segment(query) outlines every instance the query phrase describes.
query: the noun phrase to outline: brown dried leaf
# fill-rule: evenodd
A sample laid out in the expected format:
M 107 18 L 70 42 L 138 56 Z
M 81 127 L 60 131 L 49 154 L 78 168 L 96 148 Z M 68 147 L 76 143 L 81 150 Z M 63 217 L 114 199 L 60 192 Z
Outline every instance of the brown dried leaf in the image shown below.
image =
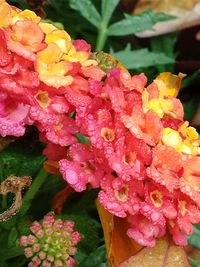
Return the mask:
M 101 222 L 103 227 L 104 235 L 109 262 L 112 267 L 117 267 L 122 262 L 139 251 L 142 247 L 128 237 L 126 233 L 128 228 L 128 223 L 126 219 L 124 218 L 119 218 L 115 216 L 112 215 L 101 206 L 97 200 L 97 207 Z
M 174 10 L 178 10 L 180 9 L 187 10 L 189 11 L 193 9 L 193 7 L 197 5 L 200 1 L 198 0 L 189 0 L 191 1 L 185 0 L 178 0 L 180 1 L 174 0 L 161 0 L 163 1 L 157 0 L 138 0 L 137 3 L 135 10 L 135 12 L 142 12 L 147 9 L 150 8 L 158 12 L 170 12 Z
M 7 177 L 0 185 L 0 194 L 5 195 L 8 193 L 14 193 L 15 195 L 15 199 L 13 203 L 9 209 L 4 212 L 0 214 L 0 221 L 3 221 L 8 219 L 14 215 L 20 208 L 22 204 L 22 190 L 30 186 L 31 184 L 31 177 L 27 176 L 20 177 L 14 176 L 10 175 L 12 176 Z
M 131 257 L 127 260 L 120 264 L 119 267 L 188 267 L 190 266 L 188 262 L 186 254 L 183 248 L 178 246 L 176 246 L 172 243 L 170 241 L 168 238 L 163 238 L 158 240 L 157 241 L 156 246 L 152 248 L 145 247 L 142 249 L 135 255 Z
M 200 250 L 197 248 L 191 245 L 188 245 L 186 248 L 186 252 L 188 256 L 189 257 L 193 259 L 199 263 L 200 265 Z
M 142 38 L 147 37 L 155 36 L 172 32 L 190 27 L 200 24 L 200 0 L 178 0 L 180 1 L 172 0 L 139 0 L 137 3 L 135 10 L 134 8 L 134 13 L 138 13 L 142 12 L 147 9 L 151 8 L 156 12 L 162 12 L 170 14 L 176 16 L 177 18 L 170 21 L 160 22 L 155 25 L 153 30 L 144 31 L 137 34 L 137 36 Z
M 164 238 L 158 240 L 154 248 L 143 247 L 138 244 L 128 237 L 126 233 L 129 226 L 126 218 L 119 218 L 112 215 L 101 206 L 97 200 L 97 207 L 103 229 L 109 264 L 110 262 L 111 267 L 189 267 L 186 254 L 183 248 L 176 246 L 171 242 L 169 237 Z
M 106 210 L 99 204 L 98 199 L 96 202 L 98 212 L 103 229 L 104 233 L 104 237 L 106 246 L 107 254 L 109 253 L 109 249 L 110 249 L 112 235 L 113 227 L 113 215 Z
M 127 231 L 129 227 L 127 220 L 124 218 L 119 218 L 115 216 L 113 218 L 113 229 L 112 236 L 109 253 L 108 257 L 112 267 L 119 266 L 119 264 L 128 258 L 132 255 L 136 254 L 142 247 L 133 240 L 128 237 L 127 235 Z

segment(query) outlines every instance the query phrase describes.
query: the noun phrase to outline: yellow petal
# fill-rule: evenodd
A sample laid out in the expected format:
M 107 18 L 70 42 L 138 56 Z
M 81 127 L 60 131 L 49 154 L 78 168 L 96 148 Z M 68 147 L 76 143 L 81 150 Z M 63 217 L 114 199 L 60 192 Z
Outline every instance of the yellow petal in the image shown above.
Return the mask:
M 178 95 L 181 85 L 182 78 L 185 77 L 185 74 L 180 73 L 177 75 L 175 75 L 169 72 L 164 72 L 157 76 L 157 78 L 153 81 L 159 86 L 157 87 L 161 86 L 160 87 L 159 89 L 163 90 L 163 86 L 161 85 L 160 81 L 162 81 L 166 87 L 165 97 L 166 96 L 171 96 L 176 97 Z
M 56 29 L 47 34 L 46 39 L 45 37 L 45 41 L 48 43 L 53 42 L 56 40 L 61 38 L 67 40 L 67 41 L 71 41 L 71 38 L 69 34 L 63 30 L 60 30 Z
M 0 4 L 0 27 L 5 27 L 9 26 L 12 22 L 12 10 L 11 6 L 9 6 L 6 2 L 2 1 Z
M 163 131 L 162 141 L 165 145 L 173 147 L 176 149 L 179 149 L 182 144 L 182 139 L 178 132 L 170 128 L 165 128 Z
M 34 13 L 34 12 L 27 9 L 25 9 L 25 10 L 18 13 L 13 17 L 12 21 L 13 25 L 16 21 L 20 20 L 24 20 L 28 19 L 34 21 L 32 22 L 39 23 L 41 19 L 41 18 Z
M 146 113 L 149 109 L 149 102 L 148 104 L 149 100 L 149 92 L 146 90 L 144 90 L 142 94 L 143 109 L 144 113 Z
M 65 61 L 61 61 L 61 62 L 53 64 L 48 64 L 47 69 L 48 74 L 51 75 L 65 75 L 71 68 L 71 64 Z
M 189 124 L 189 122 L 188 121 L 184 121 L 186 122 L 182 123 L 178 130 L 185 138 L 187 134 L 187 128 Z
M 39 79 L 49 86 L 54 86 L 52 87 L 58 88 L 63 86 L 67 86 L 71 84 L 73 81 L 73 77 L 69 75 L 67 76 L 60 76 L 44 75 L 39 75 Z
M 48 34 L 53 31 L 57 29 L 53 24 L 48 23 L 44 22 L 40 22 L 39 25 L 42 30 L 45 34 Z
M 195 128 L 190 126 L 190 127 L 187 128 L 187 133 L 188 137 L 192 140 L 194 140 L 198 139 L 198 133 Z
M 193 143 L 188 140 L 184 140 L 184 141 L 180 148 L 180 151 L 183 153 L 195 156 L 197 155 L 199 151 L 198 150 L 198 146 L 193 145 Z
M 84 51 L 78 51 L 75 56 L 76 56 L 77 60 L 82 63 L 83 62 L 84 62 L 88 59 L 89 55 L 90 54 Z
M 171 111 L 173 111 L 173 102 L 169 99 L 161 99 L 160 102 L 160 104 L 164 113 L 168 114 L 169 112 L 171 115 Z
M 37 53 L 37 58 L 43 62 L 49 64 L 56 62 L 58 62 L 61 58 L 63 53 L 62 52 L 58 46 L 54 43 L 49 43 L 51 44 L 48 44 L 47 48 L 46 48 L 43 50 Z
M 66 40 L 62 38 L 60 38 L 55 40 L 54 39 L 54 43 L 58 45 L 57 46 L 61 49 L 62 52 L 66 54 L 67 53 L 68 53 L 72 46 L 72 43 L 71 42 Z
M 156 112 L 159 117 L 162 118 L 164 114 L 163 109 L 161 107 L 159 99 L 153 99 L 149 101 L 149 109 L 151 109 Z
M 92 59 L 89 59 L 85 61 L 85 63 L 84 61 L 82 65 L 85 67 L 94 66 L 98 66 L 98 62 L 97 61 Z

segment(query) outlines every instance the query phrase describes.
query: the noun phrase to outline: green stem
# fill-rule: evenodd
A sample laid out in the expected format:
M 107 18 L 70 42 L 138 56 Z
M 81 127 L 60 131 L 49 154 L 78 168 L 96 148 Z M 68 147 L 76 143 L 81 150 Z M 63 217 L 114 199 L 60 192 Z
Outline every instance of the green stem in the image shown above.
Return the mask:
M 33 181 L 33 182 L 31 186 L 25 195 L 23 199 L 22 207 L 21 208 L 18 214 L 18 216 L 24 216 L 29 209 L 31 205 L 33 199 L 40 188 L 44 182 L 48 175 L 48 173 L 42 168 L 38 174 Z
M 102 51 L 104 47 L 105 43 L 107 39 L 107 25 L 104 25 L 102 21 L 102 26 L 101 24 L 98 31 L 97 42 L 96 47 L 96 51 Z

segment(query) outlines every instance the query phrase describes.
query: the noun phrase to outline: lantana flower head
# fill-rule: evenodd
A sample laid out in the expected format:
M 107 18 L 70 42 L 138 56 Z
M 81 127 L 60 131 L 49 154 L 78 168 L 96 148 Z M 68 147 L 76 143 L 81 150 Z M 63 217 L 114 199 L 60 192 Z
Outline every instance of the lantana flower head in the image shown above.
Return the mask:
M 30 259 L 28 266 L 33 267 L 41 266 L 46 267 L 57 266 L 55 267 L 64 266 L 69 267 L 74 266 L 76 262 L 73 256 L 76 252 L 76 246 L 79 242 L 81 238 L 80 232 L 74 231 L 74 222 L 67 220 L 56 219 L 54 215 L 46 215 L 41 222 L 35 221 L 30 228 L 31 234 L 27 236 L 21 236 L 20 241 L 20 245 L 24 248 L 25 256 Z
M 183 106 L 177 97 L 183 75 L 174 75 L 168 72 L 162 73 L 149 85 L 145 73 L 131 76 L 125 68 L 111 56 L 102 52 L 96 53 L 91 53 L 91 46 L 84 40 L 72 40 L 68 33 L 48 23 L 44 22 L 33 12 L 27 10 L 23 11 L 9 5 L 5 1 L 0 0 L 0 133 L 3 136 L 9 135 L 20 136 L 24 134 L 26 125 L 34 125 L 40 131 L 40 139 L 48 144 L 44 153 L 60 171 L 64 178 L 73 189 L 79 192 L 89 188 L 99 188 L 99 200 L 103 207 L 116 216 L 121 217 L 128 220 L 130 226 L 127 233 L 129 237 L 146 246 L 154 246 L 157 238 L 163 236 L 168 230 L 172 235 L 175 243 L 179 245 L 186 245 L 187 241 L 185 236 L 192 233 L 192 223 L 200 223 L 200 176 L 199 172 L 200 160 L 200 144 L 198 133 L 183 118 Z M 86 137 L 87 142 L 80 144 L 77 135 Z

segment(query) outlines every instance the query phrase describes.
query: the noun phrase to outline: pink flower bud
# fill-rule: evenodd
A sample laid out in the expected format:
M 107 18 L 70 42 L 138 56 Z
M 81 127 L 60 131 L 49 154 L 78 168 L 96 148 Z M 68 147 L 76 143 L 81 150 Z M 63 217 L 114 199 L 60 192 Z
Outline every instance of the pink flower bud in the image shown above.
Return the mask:
M 40 251 L 39 254 L 38 254 L 40 259 L 43 260 L 46 258 L 46 254 L 42 251 Z
M 29 258 L 33 256 L 33 252 L 31 248 L 29 247 L 28 247 L 24 249 L 25 254 L 27 258 Z
M 38 222 L 34 222 L 33 226 L 31 226 L 31 231 L 34 226 L 35 233 L 27 237 L 23 235 L 20 239 L 20 245 L 24 247 L 26 257 L 32 258 L 32 259 L 28 266 L 41 266 L 48 267 L 56 266 L 54 267 L 69 266 L 74 266 L 75 262 L 70 256 L 74 255 L 76 251 L 76 247 L 75 247 L 80 240 L 82 236 L 77 232 L 73 232 L 74 224 L 70 221 L 63 221 L 60 219 L 56 220 L 54 215 L 50 216 L 45 216 L 45 222 L 50 222 L 51 220 L 52 225 L 43 222 L 42 220 L 41 224 Z M 67 227 L 71 231 L 67 232 Z
M 34 244 L 35 240 L 35 236 L 31 235 L 29 235 L 28 238 L 28 244 L 30 245 Z
M 35 253 L 40 251 L 40 246 L 42 246 L 38 243 L 35 243 L 33 246 L 33 250 Z
M 35 233 L 37 238 L 41 239 L 44 235 L 44 231 L 41 229 L 39 230 Z
M 22 246 L 26 247 L 28 243 L 28 237 L 26 236 L 21 236 L 20 239 L 20 246 Z

